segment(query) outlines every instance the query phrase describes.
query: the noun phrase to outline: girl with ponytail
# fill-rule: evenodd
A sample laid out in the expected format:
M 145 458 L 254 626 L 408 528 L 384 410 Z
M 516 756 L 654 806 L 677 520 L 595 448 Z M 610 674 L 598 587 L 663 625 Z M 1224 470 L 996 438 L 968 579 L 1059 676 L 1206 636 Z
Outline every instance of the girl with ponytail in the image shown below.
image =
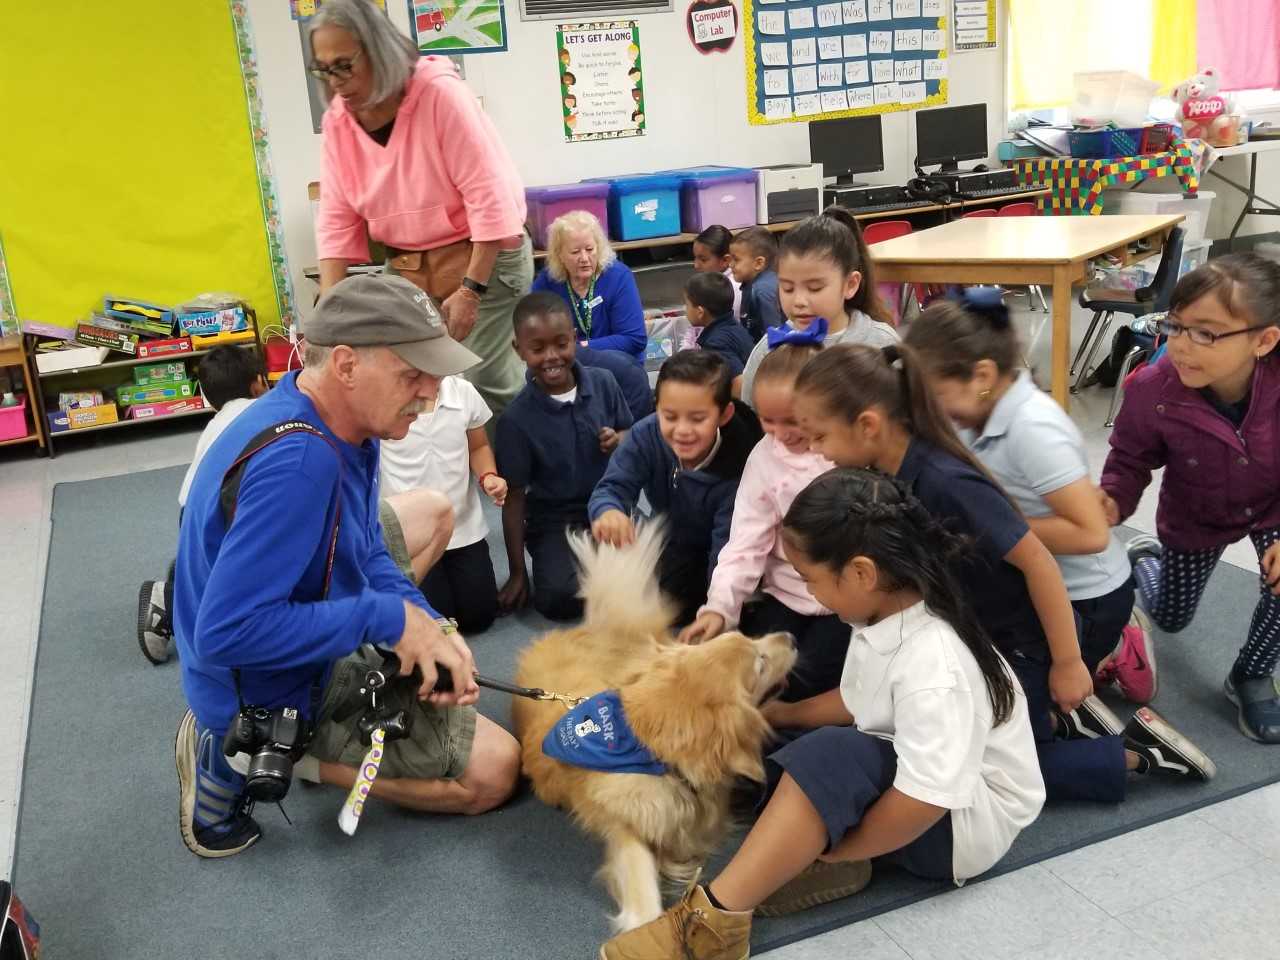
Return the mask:
M 1126 549 L 1111 534 L 1098 489 L 1091 480 L 1083 436 L 1065 411 L 1035 385 L 1020 361 L 1018 339 L 999 288 L 977 287 L 965 291 L 958 300 L 934 302 L 912 325 L 905 342 L 916 352 L 928 386 L 943 413 L 961 428 L 962 441 L 1001 484 L 1026 517 L 1029 528 L 1056 557 L 1075 613 L 1082 658 L 1099 685 L 1115 683 L 1127 700 L 1146 705 L 1157 693 L 1155 654 L 1145 617 L 1134 607 L 1135 583 Z M 1120 729 L 1120 721 L 1092 696 L 1076 715 L 1092 725 L 1091 734 L 1102 738 Z M 1156 739 L 1173 740 L 1177 733 L 1152 710 L 1137 710 L 1130 726 L 1144 727 Z M 1178 736 L 1181 754 L 1196 753 L 1196 763 L 1182 764 L 1190 771 L 1212 765 L 1185 737 Z M 1071 718 L 1059 718 L 1060 727 L 1070 730 Z
M 812 597 L 853 627 L 845 669 L 838 688 L 797 703 L 772 702 L 764 710 L 772 723 L 803 733 L 767 758 L 769 795 L 759 818 L 728 865 L 708 884 L 691 888 L 663 917 L 614 938 L 601 952 L 602 958 L 653 957 L 723 958 L 748 956 L 752 914 L 773 917 L 854 895 L 870 881 L 875 867 L 889 862 L 927 879 L 959 883 L 987 872 L 1002 859 L 1019 833 L 1036 819 L 1046 798 L 1024 696 L 951 575 L 969 545 L 939 527 L 916 499 L 890 477 L 867 470 L 836 469 L 815 478 L 794 498 L 782 523 L 781 544 Z
M 1007 494 L 960 441 L 929 390 L 920 358 L 909 345 L 877 350 L 862 346 L 841 346 L 824 351 L 802 370 L 795 387 L 795 412 L 814 449 L 840 466 L 875 467 L 898 478 L 946 528 L 974 540 L 979 559 L 954 571 L 987 634 L 1012 667 L 1025 692 L 1049 798 L 1119 802 L 1126 795 L 1126 769 L 1159 769 L 1159 737 L 1149 731 L 1123 729 L 1092 695 L 1092 675 L 1082 659 L 1073 612 L 1059 567 Z M 1211 766 L 1188 766 L 1204 779 L 1212 775 Z
M 891 324 L 892 315 L 877 296 L 873 262 L 856 220 L 844 208 L 832 207 L 817 216 L 809 218 L 785 234 L 781 240 L 777 262 L 778 294 L 782 311 L 786 318 L 785 328 L 801 333 L 820 323 L 824 345 L 862 343 L 879 346 L 897 343 L 899 336 Z M 770 349 L 764 337 L 756 345 L 747 362 L 742 377 L 740 397 L 752 406 L 755 374 Z

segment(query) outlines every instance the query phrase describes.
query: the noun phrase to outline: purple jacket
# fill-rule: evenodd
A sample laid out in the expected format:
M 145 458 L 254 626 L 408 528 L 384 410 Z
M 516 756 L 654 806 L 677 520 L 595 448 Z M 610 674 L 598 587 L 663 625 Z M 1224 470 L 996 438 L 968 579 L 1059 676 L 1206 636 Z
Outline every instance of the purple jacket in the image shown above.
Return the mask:
M 1226 546 L 1253 531 L 1280 526 L 1280 362 L 1272 354 L 1259 361 L 1253 377 L 1249 409 L 1239 431 L 1195 390 L 1183 386 L 1167 357 L 1141 371 L 1129 386 L 1110 441 L 1111 446 L 1100 484 L 1118 503 L 1121 521 L 1133 513 L 1154 469 L 1164 467 L 1157 514 L 1157 534 L 1164 545 L 1184 551 Z

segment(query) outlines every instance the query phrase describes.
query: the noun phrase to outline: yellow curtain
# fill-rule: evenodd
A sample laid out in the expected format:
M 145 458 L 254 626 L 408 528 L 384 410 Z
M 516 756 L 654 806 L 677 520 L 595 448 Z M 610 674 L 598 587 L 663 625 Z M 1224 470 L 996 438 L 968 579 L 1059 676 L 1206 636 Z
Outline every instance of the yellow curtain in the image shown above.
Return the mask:
M 4 103 L 4 148 L 0 150 L 0 224 L 17 316 L 67 324 L 87 315 L 107 293 L 175 304 L 206 290 L 236 292 L 256 306 L 261 323 L 275 322 L 278 314 L 244 89 L 228 0 L 146 0 L 125 4 L 70 1 L 62 4 L 20 3 L 6 5 L 0 63 L 0 103 Z
M 1008 0 L 1009 42 L 1009 102 L 1011 111 L 1069 105 L 1073 96 L 1073 73 L 1096 70 L 1130 70 L 1170 88 L 1191 73 L 1195 67 L 1196 0 L 1072 0 Z

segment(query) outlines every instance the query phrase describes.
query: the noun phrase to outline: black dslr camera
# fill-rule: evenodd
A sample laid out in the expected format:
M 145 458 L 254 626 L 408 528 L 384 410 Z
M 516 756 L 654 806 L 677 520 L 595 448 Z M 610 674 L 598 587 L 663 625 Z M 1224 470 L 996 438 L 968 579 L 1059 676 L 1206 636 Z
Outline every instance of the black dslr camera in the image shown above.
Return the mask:
M 246 792 L 256 802 L 277 803 L 287 794 L 291 781 L 294 762 L 302 757 L 312 736 L 311 725 L 296 708 L 287 707 L 271 710 L 258 706 L 243 706 L 224 737 L 223 751 L 228 758 L 238 753 L 248 753 L 251 757 L 246 777 Z

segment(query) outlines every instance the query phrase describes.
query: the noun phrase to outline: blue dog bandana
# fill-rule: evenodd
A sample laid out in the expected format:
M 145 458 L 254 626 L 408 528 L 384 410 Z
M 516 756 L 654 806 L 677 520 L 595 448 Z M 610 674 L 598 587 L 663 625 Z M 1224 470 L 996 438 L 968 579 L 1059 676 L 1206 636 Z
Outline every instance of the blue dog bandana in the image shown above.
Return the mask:
M 661 775 L 667 772 L 667 766 L 655 758 L 648 748 L 639 742 L 628 723 L 617 691 L 603 691 L 572 709 L 547 733 L 542 746 L 544 755 L 568 764 L 604 772 Z

